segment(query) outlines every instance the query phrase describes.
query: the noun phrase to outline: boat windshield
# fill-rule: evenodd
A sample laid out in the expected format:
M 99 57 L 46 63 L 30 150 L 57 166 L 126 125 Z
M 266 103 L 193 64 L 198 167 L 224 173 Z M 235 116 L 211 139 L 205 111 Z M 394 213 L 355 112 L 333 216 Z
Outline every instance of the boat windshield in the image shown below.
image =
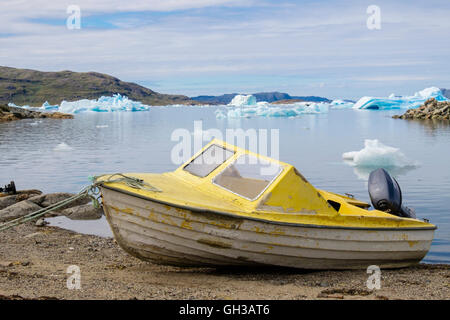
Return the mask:
M 256 157 L 251 155 L 242 155 L 235 161 L 213 179 L 213 183 L 249 200 L 254 200 L 260 196 L 265 190 L 278 176 L 281 173 L 282 169 L 279 165 Z
M 229 150 L 221 146 L 213 144 L 205 150 L 182 169 L 189 172 L 199 177 L 205 177 L 213 171 L 232 156 L 234 155 L 234 151 Z

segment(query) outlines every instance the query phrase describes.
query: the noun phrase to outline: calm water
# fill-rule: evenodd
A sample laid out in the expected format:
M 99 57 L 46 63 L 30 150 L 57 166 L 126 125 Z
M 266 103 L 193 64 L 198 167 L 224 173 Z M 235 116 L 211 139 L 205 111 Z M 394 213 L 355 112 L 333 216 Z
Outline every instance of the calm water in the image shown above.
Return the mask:
M 421 164 L 417 168 L 394 170 L 394 174 L 401 185 L 405 204 L 416 209 L 418 218 L 426 218 L 438 226 L 430 252 L 424 260 L 431 263 L 450 263 L 450 125 L 438 122 L 417 122 L 392 119 L 393 111 L 330 110 L 328 114 L 304 115 L 298 118 L 215 119 L 214 107 L 205 108 L 193 107 L 156 107 L 149 111 L 130 113 L 88 113 L 76 115 L 75 119 L 62 121 L 56 120 L 26 120 L 0 124 L 0 185 L 14 179 L 19 189 L 38 188 L 45 192 L 67 191 L 75 192 L 88 183 L 88 175 L 118 172 L 161 172 L 175 169 L 178 165 L 171 163 L 171 149 L 178 143 L 171 140 L 171 133 L 178 128 L 184 128 L 192 132 L 195 120 L 203 120 L 203 129 L 216 128 L 224 132 L 228 128 L 280 129 L 280 160 L 293 164 L 317 187 L 340 193 L 350 192 L 362 200 L 369 201 L 366 179 L 368 171 L 352 167 L 342 161 L 342 153 L 363 149 L 364 139 L 377 139 L 387 145 L 399 148 L 409 158 Z M 104 235 L 110 234 L 104 220 L 84 224 L 59 220 L 55 224 Z M 58 151 L 54 149 L 63 142 L 69 146 Z

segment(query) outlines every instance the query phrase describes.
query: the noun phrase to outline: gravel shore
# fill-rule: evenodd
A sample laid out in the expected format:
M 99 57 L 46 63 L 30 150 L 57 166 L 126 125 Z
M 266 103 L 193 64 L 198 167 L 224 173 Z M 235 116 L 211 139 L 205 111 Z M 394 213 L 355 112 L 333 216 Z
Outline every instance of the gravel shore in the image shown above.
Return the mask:
M 0 233 L 0 299 L 254 299 L 446 299 L 450 299 L 450 265 L 433 265 L 421 264 L 415 267 L 396 270 L 381 270 L 381 290 L 369 290 L 366 285 L 368 275 L 365 270 L 355 271 L 307 271 L 275 268 L 265 269 L 253 269 L 181 268 L 157 265 L 141 261 L 125 253 L 113 239 L 81 234 L 49 226 L 37 227 L 31 222 Z M 66 272 L 71 264 L 80 267 L 81 289 L 67 289 L 67 280 L 72 275 Z

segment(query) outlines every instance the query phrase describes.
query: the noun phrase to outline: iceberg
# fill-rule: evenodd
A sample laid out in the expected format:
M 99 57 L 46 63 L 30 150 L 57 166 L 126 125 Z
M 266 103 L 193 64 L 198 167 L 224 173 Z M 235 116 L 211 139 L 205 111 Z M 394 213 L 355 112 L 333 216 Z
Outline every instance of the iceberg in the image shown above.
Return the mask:
M 413 167 L 418 165 L 409 159 L 397 148 L 386 146 L 376 139 L 372 140 L 366 139 L 364 143 L 364 148 L 358 151 L 346 152 L 342 154 L 342 158 L 351 165 L 358 167 L 369 167 L 398 168 Z
M 229 118 L 239 118 L 262 117 L 297 117 L 303 114 L 314 114 L 327 113 L 328 111 L 329 105 L 324 103 L 311 103 L 301 102 L 295 103 L 288 105 L 281 106 L 269 104 L 268 102 L 259 102 L 254 106 L 249 106 L 238 108 L 229 109 L 226 115 Z M 218 113 L 216 111 L 216 117 L 219 117 Z
M 236 95 L 228 105 L 229 106 L 253 106 L 257 104 L 256 99 L 253 95 Z
M 58 110 L 59 106 L 57 105 L 50 105 L 47 100 L 39 109 L 46 110 L 56 110 L 54 111 Z
M 28 105 L 19 106 L 13 103 L 8 103 L 9 108 L 10 107 L 13 107 L 25 109 L 31 109 L 33 108 Z
M 103 112 L 126 111 L 145 111 L 150 109 L 150 106 L 149 106 L 137 101 L 134 101 L 125 96 L 116 93 L 113 97 L 109 97 L 103 96 L 98 99 L 89 100 L 87 99 L 83 99 L 78 101 L 70 102 L 64 101 L 59 105 L 58 111 L 66 113 L 77 113 L 89 111 L 92 112 Z
M 41 107 L 36 108 L 26 105 L 22 106 L 18 106 L 12 103 L 7 104 L 10 106 L 26 109 L 31 109 L 41 111 L 55 111 L 73 114 L 84 112 L 104 112 L 127 111 L 148 111 L 151 107 L 140 102 L 131 100 L 126 96 L 120 94 L 116 94 L 111 97 L 103 96 L 98 99 L 91 99 L 93 100 L 86 99 L 70 102 L 66 101 L 62 101 L 60 105 L 50 105 L 47 100 Z
M 431 87 L 415 93 L 413 96 L 397 96 L 393 94 L 386 98 L 378 98 L 365 96 L 360 99 L 354 104 L 353 108 L 358 109 L 388 110 L 393 109 L 411 109 L 416 108 L 423 104 L 427 99 L 434 98 L 438 101 L 448 101 L 439 88 L 435 87 Z
M 334 100 L 330 103 L 330 107 L 333 109 L 344 109 L 351 108 L 355 105 L 353 104 L 355 103 L 341 100 L 337 99 L 339 100 Z
M 297 103 L 297 106 L 296 111 L 300 114 L 311 114 L 328 113 L 329 109 L 329 104 L 325 103 L 311 103 L 299 102 L 301 103 Z

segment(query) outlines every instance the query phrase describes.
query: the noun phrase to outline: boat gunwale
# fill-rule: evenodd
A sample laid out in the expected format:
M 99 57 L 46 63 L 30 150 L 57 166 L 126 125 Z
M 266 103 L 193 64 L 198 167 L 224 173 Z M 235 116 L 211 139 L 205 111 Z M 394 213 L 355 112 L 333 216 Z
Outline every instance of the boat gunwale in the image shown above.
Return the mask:
M 437 226 L 433 225 L 432 227 L 406 227 L 402 228 L 394 227 L 391 228 L 387 227 L 359 227 L 337 226 L 318 225 L 287 222 L 275 221 L 255 217 L 238 215 L 231 213 L 203 208 L 199 208 L 171 203 L 163 200 L 156 199 L 114 187 L 108 186 L 102 183 L 100 187 L 135 197 L 165 205 L 198 213 L 209 213 L 228 216 L 229 217 L 240 219 L 245 219 L 283 226 L 292 226 L 308 228 L 336 229 L 353 230 L 387 231 L 412 231 L 410 230 L 423 231 L 436 230 Z

